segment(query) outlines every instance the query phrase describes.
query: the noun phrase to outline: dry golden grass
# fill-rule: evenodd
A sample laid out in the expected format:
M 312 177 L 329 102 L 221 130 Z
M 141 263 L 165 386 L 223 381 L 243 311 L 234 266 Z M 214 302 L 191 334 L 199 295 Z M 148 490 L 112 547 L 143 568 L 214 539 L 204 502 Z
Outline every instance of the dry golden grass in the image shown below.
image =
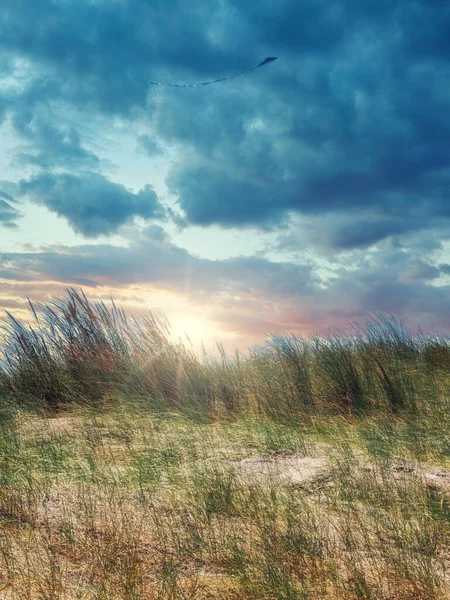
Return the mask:
M 58 418 L 34 417 L 21 413 L 3 429 L 1 459 L 0 534 L 0 598 L 61 600 L 84 599 L 231 599 L 241 600 L 348 599 L 436 599 L 449 597 L 450 537 L 450 504 L 448 491 L 427 475 L 427 468 L 412 459 L 379 457 L 362 446 L 359 425 L 340 421 L 323 425 L 290 428 L 263 420 L 244 420 L 226 423 L 199 424 L 174 415 L 160 415 L 118 408 L 104 413 L 79 410 Z M 440 468 L 442 482 L 450 473 Z M 254 471 L 258 461 L 268 467 Z

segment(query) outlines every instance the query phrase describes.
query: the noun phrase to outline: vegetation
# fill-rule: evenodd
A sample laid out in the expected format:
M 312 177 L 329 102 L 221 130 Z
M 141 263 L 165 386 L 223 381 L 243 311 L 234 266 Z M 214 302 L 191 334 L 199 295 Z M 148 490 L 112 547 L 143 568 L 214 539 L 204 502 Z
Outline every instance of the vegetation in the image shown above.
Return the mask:
M 67 296 L 47 305 L 31 305 L 32 325 L 9 315 L 2 333 L 0 363 L 0 598 L 60 600 L 234 599 L 239 600 L 333 600 L 444 599 L 450 596 L 450 430 L 449 426 L 450 344 L 448 338 L 413 334 L 393 319 L 378 314 L 348 336 L 337 332 L 327 339 L 275 335 L 248 355 L 198 357 L 189 347 L 172 340 L 167 323 L 150 317 L 140 321 L 129 320 L 120 309 L 90 302 L 83 294 L 70 289 Z

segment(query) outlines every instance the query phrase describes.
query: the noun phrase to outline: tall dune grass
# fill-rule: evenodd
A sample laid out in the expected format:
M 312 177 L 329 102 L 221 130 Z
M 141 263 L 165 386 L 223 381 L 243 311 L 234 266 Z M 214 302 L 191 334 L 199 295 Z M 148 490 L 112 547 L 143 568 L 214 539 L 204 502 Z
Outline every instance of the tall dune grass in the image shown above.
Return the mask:
M 36 405 L 49 410 L 57 410 L 71 403 L 102 403 L 118 397 L 132 397 L 164 410 L 180 410 L 210 418 L 258 412 L 276 419 L 296 419 L 319 412 L 350 414 L 386 412 L 417 414 L 447 409 L 445 393 L 450 362 L 450 340 L 443 336 L 413 335 L 403 324 L 383 315 L 375 315 L 363 325 L 353 325 L 353 336 L 337 332 L 326 338 L 308 338 L 292 335 L 273 335 L 264 347 L 252 350 L 246 355 L 227 356 L 223 349 L 215 356 L 198 356 L 190 347 L 172 340 L 168 323 L 151 315 L 139 320 L 130 319 L 112 302 L 109 308 L 103 302 L 90 302 L 82 292 L 70 289 L 65 296 L 47 304 L 30 304 L 31 323 L 22 321 L 8 313 L 8 320 L 2 331 L 0 380 L 2 397 L 20 404 Z

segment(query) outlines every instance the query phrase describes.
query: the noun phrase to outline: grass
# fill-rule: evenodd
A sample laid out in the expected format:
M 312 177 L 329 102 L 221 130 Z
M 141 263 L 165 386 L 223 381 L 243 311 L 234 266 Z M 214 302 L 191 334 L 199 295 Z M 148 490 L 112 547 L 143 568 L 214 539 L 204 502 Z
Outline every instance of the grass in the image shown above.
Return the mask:
M 0 390 L 0 599 L 128 599 L 333 600 L 444 599 L 450 596 L 450 509 L 449 346 L 447 338 L 412 334 L 396 321 L 377 314 L 350 337 L 336 332 L 328 340 L 274 335 L 263 348 L 244 356 L 197 357 L 190 349 L 170 340 L 167 323 L 149 318 L 141 322 L 129 321 L 120 309 L 92 303 L 73 289 L 50 306 L 31 306 L 34 322 L 31 326 L 10 316 L 3 332 Z

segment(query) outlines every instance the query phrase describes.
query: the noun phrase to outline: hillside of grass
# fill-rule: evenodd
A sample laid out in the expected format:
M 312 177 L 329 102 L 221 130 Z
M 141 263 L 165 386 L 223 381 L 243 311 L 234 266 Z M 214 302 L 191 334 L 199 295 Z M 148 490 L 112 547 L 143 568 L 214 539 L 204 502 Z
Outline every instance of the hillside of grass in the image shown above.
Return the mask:
M 167 322 L 150 317 L 137 321 L 128 318 L 121 309 L 89 301 L 81 291 L 69 290 L 66 296 L 46 305 L 30 304 L 30 321 L 22 321 L 10 314 L 2 330 L 0 348 L 0 599 L 126 599 L 347 600 L 442 599 L 450 597 L 450 339 L 411 332 L 390 316 L 376 315 L 361 326 L 354 323 L 351 335 L 335 332 L 328 339 L 275 335 L 246 355 L 227 356 L 220 348 L 215 356 L 195 354 L 190 347 L 172 340 Z

